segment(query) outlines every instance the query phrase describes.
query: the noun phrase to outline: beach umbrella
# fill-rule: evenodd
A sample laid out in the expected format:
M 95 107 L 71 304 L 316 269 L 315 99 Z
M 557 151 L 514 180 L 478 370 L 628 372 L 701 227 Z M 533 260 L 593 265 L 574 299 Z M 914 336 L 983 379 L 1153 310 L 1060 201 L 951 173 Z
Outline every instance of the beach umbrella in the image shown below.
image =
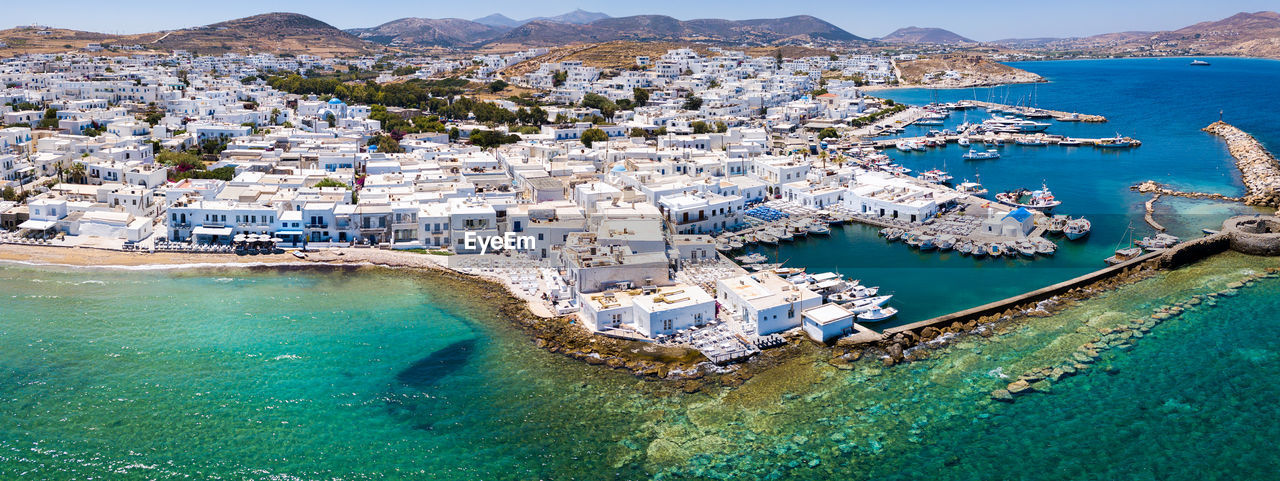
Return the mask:
M 234 236 L 234 241 L 237 242 L 245 242 L 247 237 L 243 234 L 236 234 L 238 235 Z

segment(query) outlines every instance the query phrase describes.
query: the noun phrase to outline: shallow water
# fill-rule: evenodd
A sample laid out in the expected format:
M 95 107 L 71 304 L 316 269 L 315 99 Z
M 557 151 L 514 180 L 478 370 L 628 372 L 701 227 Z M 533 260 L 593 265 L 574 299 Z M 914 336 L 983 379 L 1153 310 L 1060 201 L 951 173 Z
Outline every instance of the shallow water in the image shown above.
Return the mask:
M 607 478 L 808 479 L 837 476 L 855 479 L 974 478 L 1078 479 L 1086 473 L 1104 478 L 1179 479 L 1184 472 L 1266 474 L 1280 459 L 1275 452 L 1248 448 L 1280 434 L 1272 397 L 1280 371 L 1279 328 L 1272 322 L 1280 281 L 1266 279 L 1211 308 L 1198 309 L 1157 327 L 1130 352 L 1103 358 L 1117 373 L 1096 369 L 1054 384 L 1053 393 L 1023 396 L 1010 406 L 988 400 L 988 394 L 1025 370 L 1054 363 L 1104 327 L 1149 313 L 1156 305 L 1214 289 L 1278 261 L 1230 254 L 1096 298 L 1055 317 L 1032 320 L 994 338 L 967 337 L 921 361 L 886 369 L 867 359 L 848 372 L 827 365 L 824 355 L 802 356 L 735 389 L 676 395 L 654 384 L 540 351 L 475 300 L 482 294 L 447 279 L 389 270 L 121 272 L 0 267 L 0 290 L 8 297 L 0 314 L 0 416 L 11 421 L 0 426 L 0 478 L 67 479 L 171 479 L 183 477 L 238 479 L 596 479 Z

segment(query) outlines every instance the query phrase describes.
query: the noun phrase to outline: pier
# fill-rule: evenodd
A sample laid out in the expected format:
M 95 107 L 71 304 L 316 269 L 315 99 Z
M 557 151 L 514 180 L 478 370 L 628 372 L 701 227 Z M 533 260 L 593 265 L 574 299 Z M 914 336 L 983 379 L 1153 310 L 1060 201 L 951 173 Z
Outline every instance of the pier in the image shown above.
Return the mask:
M 1231 154 L 1235 158 L 1248 192 L 1243 201 L 1246 205 L 1274 207 L 1280 206 L 1280 166 L 1273 155 L 1266 150 L 1264 146 L 1252 136 L 1236 127 L 1219 120 L 1201 130 L 1223 137 Z
M 1019 107 L 991 102 L 971 100 L 968 102 L 988 110 L 995 109 L 1018 113 L 1027 111 L 1038 112 L 1043 112 L 1048 114 L 1054 119 L 1058 121 L 1068 122 L 1079 121 L 1091 123 L 1104 123 L 1108 121 L 1106 117 L 1099 115 L 1073 113 L 1069 112 L 1048 109 L 1028 107 Z
M 1068 146 L 1095 146 L 1111 138 L 1070 138 L 1060 135 L 1039 133 L 1025 134 L 1001 133 L 985 133 L 983 134 L 967 135 L 961 134 L 891 138 L 872 141 L 872 146 L 877 149 L 895 148 L 899 142 L 910 142 L 923 143 L 928 140 L 932 140 L 936 142 L 956 143 L 962 138 L 967 138 L 973 143 L 975 148 L 983 144 L 994 145 L 1013 144 L 1019 141 L 1042 141 L 1049 145 L 1057 145 L 1066 140 L 1078 141 L 1079 145 L 1072 144 Z M 1130 139 L 1132 147 L 1140 146 L 1141 142 L 1136 139 Z

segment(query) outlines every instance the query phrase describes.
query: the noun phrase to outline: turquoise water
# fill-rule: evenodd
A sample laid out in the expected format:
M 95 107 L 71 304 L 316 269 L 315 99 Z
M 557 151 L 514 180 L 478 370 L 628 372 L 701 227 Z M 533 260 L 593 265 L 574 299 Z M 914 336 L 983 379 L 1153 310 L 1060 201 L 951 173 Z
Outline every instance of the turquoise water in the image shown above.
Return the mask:
M 877 229 L 854 226 L 834 230 L 831 240 L 820 239 L 755 249 L 779 261 L 816 270 L 837 270 L 896 295 L 892 304 L 901 310 L 896 323 L 914 322 L 1003 298 L 1096 270 L 1119 244 L 1128 244 L 1130 227 L 1136 239 L 1156 232 L 1143 222 L 1143 203 L 1148 199 L 1128 188 L 1150 178 L 1186 190 L 1239 195 L 1244 189 L 1233 160 L 1221 139 L 1199 130 L 1219 118 L 1219 114 L 1275 150 L 1280 146 L 1280 129 L 1275 128 L 1280 109 L 1280 61 L 1226 58 L 1211 59 L 1211 68 L 1189 67 L 1185 58 L 1031 62 L 1012 64 L 1045 76 L 1050 83 L 955 90 L 887 90 L 873 93 L 912 105 L 973 99 L 1108 116 L 1109 122 L 1100 124 L 1051 122 L 1048 133 L 1087 138 L 1112 137 L 1118 132 L 1144 141 L 1137 149 L 1108 151 L 1087 147 L 1045 147 L 1003 146 L 1000 160 L 965 161 L 960 157 L 966 150 L 956 145 L 909 153 L 889 150 L 884 153 L 917 172 L 937 168 L 947 169 L 957 179 L 979 179 L 992 193 L 1046 183 L 1063 203 L 1054 213 L 1088 217 L 1094 225 L 1091 236 L 1073 243 L 1058 238 L 1059 252 L 1052 258 L 1006 260 L 973 259 L 956 254 L 918 253 L 899 243 L 889 244 L 876 236 Z M 1203 228 L 1218 228 L 1227 216 L 1258 211 L 1229 203 L 1166 198 L 1157 204 L 1156 219 L 1182 238 L 1199 237 Z M 953 128 L 964 121 L 979 122 L 990 117 L 984 110 L 954 112 L 944 127 L 909 127 L 903 135 L 922 135 L 931 129 Z
M 693 396 L 535 349 L 476 299 L 482 294 L 444 279 L 379 269 L 335 273 L 259 271 L 123 272 L 0 267 L 0 289 L 7 297 L 0 318 L 0 456 L 0 479 L 749 479 L 997 479 L 1190 479 L 1194 476 L 1264 478 L 1276 470 L 1280 455 L 1265 448 L 1280 432 L 1274 399 L 1280 368 L 1280 327 L 1266 313 L 1279 308 L 1280 280 L 1263 280 L 1212 308 L 1199 308 L 1158 326 L 1129 353 L 1105 353 L 1097 368 L 1055 383 L 1051 394 L 1026 395 L 1010 406 L 989 400 L 987 394 L 1027 369 L 1056 364 L 1099 329 L 1144 316 L 1160 304 L 1215 290 L 1276 261 L 1230 254 L 1102 296 L 1051 318 L 1035 319 L 989 339 L 967 337 L 921 361 L 886 369 L 871 359 L 844 371 L 831 366 L 822 352 L 798 357 L 733 389 L 709 388 Z

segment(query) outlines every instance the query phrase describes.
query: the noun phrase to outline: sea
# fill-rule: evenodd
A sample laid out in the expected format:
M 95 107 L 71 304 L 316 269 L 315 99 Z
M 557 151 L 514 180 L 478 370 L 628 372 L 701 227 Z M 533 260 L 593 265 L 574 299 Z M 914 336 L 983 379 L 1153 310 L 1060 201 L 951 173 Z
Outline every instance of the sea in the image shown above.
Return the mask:
M 1280 454 L 1269 448 L 1280 434 L 1280 326 L 1271 314 L 1280 306 L 1280 279 L 1255 277 L 1280 260 L 1227 253 L 1072 304 L 1060 313 L 1000 326 L 990 337 L 966 335 L 922 353 L 925 359 L 888 368 L 869 358 L 846 366 L 816 347 L 734 388 L 706 387 L 694 394 L 543 351 L 499 313 L 487 288 L 433 273 L 381 268 L 256 268 L 130 269 L 0 264 L 0 479 L 232 479 L 303 480 L 424 479 L 806 479 L 1028 479 L 1272 479 L 1280 469 Z M 1280 62 L 1224 58 L 1192 70 L 1183 58 L 1018 63 L 1050 79 L 1043 85 L 955 91 L 893 91 L 885 94 L 907 102 L 975 98 L 1034 96 L 1042 107 L 1107 115 L 1111 122 L 1098 125 L 1055 125 L 1050 132 L 1097 136 L 1120 132 L 1145 141 L 1139 149 L 1115 153 L 1040 147 L 970 167 L 958 159 L 958 149 L 911 155 L 908 167 L 946 163 L 960 178 L 971 168 L 992 188 L 1048 182 L 1072 214 L 1100 219 L 1078 254 L 1014 265 L 920 256 L 852 226 L 789 248 L 790 264 L 832 266 L 895 291 L 895 304 L 919 317 L 961 308 L 1098 267 L 1100 259 L 1142 207 L 1128 185 L 1150 178 L 1188 189 L 1237 192 L 1242 188 L 1222 142 L 1197 130 L 1222 116 L 1273 147 L 1280 138 L 1274 123 Z M 1187 311 L 1156 324 L 1066 376 L 1006 403 L 990 396 L 1026 371 L 1079 364 L 1073 353 L 1116 326 L 1146 322 L 1157 309 L 1181 303 Z M 1229 205 L 1164 201 L 1166 226 L 1183 217 L 1187 236 L 1233 212 Z M 889 255 L 901 255 L 909 267 L 891 269 Z

